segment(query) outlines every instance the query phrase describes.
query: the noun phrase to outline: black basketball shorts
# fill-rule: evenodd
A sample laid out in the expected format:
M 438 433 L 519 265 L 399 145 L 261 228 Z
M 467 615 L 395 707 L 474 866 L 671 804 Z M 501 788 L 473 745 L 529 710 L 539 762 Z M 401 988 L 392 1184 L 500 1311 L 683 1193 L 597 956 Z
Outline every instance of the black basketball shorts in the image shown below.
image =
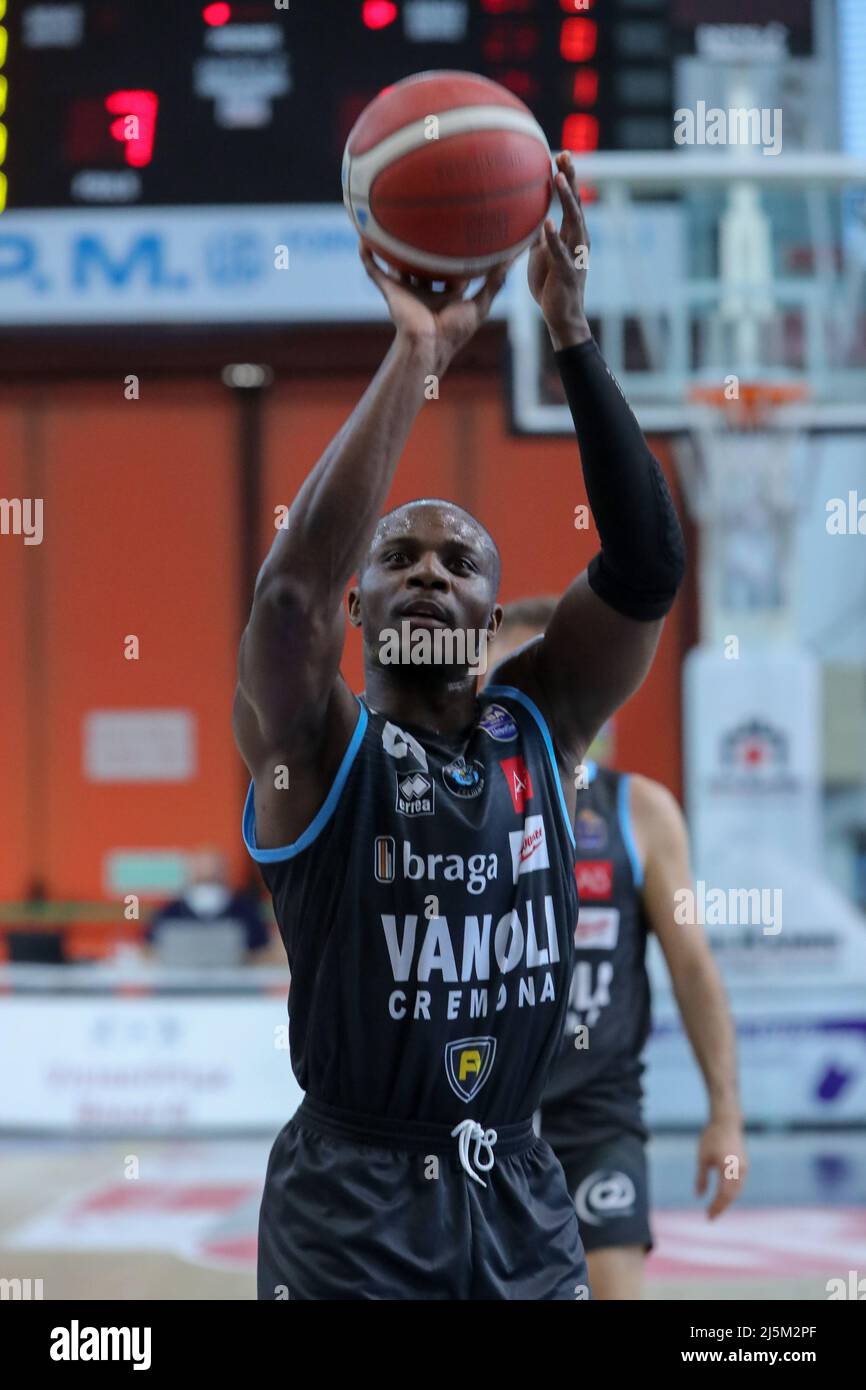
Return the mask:
M 586 1265 L 574 1206 L 561 1168 L 547 1142 L 533 1135 L 530 1122 L 499 1128 L 492 1150 L 493 1162 L 471 1177 L 448 1130 L 413 1127 L 346 1115 L 308 1099 L 274 1140 L 259 1214 L 258 1297 L 263 1300 L 582 1300 L 590 1298 Z
M 613 1137 L 584 1145 L 557 1146 L 557 1153 L 562 1164 L 578 1220 L 584 1248 L 588 1252 L 616 1246 L 642 1246 L 648 1252 L 653 1246 L 649 1217 L 649 1191 L 646 1146 L 643 1140 L 631 1133 L 624 1132 Z

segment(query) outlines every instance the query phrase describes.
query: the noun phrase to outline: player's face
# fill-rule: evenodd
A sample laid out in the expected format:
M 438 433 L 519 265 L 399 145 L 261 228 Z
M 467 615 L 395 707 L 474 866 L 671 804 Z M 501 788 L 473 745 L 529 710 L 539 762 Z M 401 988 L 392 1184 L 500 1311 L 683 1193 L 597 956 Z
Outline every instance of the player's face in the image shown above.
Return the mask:
M 474 635 L 491 633 L 498 625 L 500 611 L 495 604 L 493 558 L 476 528 L 459 513 L 434 507 L 413 509 L 390 520 L 386 531 L 377 539 L 354 606 L 350 597 L 350 615 L 363 626 L 366 645 L 378 651 L 384 631 L 409 632 L 411 638 L 419 630 L 449 629 Z

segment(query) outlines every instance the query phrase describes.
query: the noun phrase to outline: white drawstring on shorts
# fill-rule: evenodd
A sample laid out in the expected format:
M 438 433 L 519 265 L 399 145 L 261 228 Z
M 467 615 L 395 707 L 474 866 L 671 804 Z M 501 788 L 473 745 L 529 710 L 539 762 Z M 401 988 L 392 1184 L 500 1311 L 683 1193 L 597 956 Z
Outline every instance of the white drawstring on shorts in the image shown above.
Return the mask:
M 497 1141 L 497 1132 L 492 1129 L 485 1131 L 475 1120 L 467 1119 L 458 1124 L 452 1131 L 452 1137 L 458 1137 L 458 1153 L 461 1165 L 470 1178 L 483 1186 L 487 1185 L 473 1169 L 472 1163 L 482 1172 L 488 1172 L 493 1168 L 495 1160 L 493 1152 L 493 1147 Z M 486 1150 L 489 1162 L 482 1162 L 481 1154 L 482 1147 Z M 474 1141 L 475 1149 L 471 1161 L 469 1154 L 469 1146 Z

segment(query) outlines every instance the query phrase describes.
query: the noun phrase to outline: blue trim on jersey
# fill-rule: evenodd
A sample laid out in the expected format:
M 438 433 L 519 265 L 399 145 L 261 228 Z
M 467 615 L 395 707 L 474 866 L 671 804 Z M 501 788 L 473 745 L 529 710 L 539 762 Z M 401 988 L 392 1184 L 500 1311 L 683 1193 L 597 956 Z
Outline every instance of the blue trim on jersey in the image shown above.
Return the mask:
M 593 760 L 587 759 L 584 764 L 587 770 L 589 783 L 591 784 L 596 778 L 598 767 L 597 763 Z
M 529 712 L 538 726 L 543 738 L 553 772 L 563 819 L 566 827 L 571 845 L 575 847 L 574 831 L 569 816 L 562 788 L 552 740 L 548 727 L 543 715 L 531 698 L 515 687 L 487 685 L 483 692 L 483 697 L 500 695 L 513 699 Z
M 250 783 L 243 812 L 242 833 L 247 851 L 257 863 L 270 863 L 284 861 L 296 856 L 314 842 L 334 812 L 363 738 L 368 722 L 368 711 L 356 695 L 359 706 L 359 714 L 353 735 L 344 755 L 333 783 L 323 804 L 313 820 L 296 841 L 289 845 L 273 849 L 259 849 L 255 843 L 254 782 Z
M 619 780 L 617 796 L 618 800 L 618 814 L 621 833 L 628 855 L 636 888 L 641 888 L 643 884 L 644 873 L 634 836 L 631 816 L 629 792 L 631 781 L 631 774 L 623 774 Z

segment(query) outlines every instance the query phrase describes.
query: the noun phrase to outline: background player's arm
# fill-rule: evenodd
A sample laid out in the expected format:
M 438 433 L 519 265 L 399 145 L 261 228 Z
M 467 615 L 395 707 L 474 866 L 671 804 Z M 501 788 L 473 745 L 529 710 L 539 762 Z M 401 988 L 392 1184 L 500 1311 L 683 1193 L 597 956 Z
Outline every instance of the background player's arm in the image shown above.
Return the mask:
M 584 311 L 585 260 L 578 252 L 588 252 L 589 240 L 580 204 L 576 174 L 569 154 L 558 155 L 557 188 L 564 212 L 559 233 L 548 219 L 540 242 L 530 254 L 529 285 L 545 317 L 575 425 L 588 501 L 601 539 L 601 552 L 567 589 L 548 624 L 544 637 L 515 658 L 516 667 L 498 677 L 535 691 L 561 752 L 579 760 L 605 719 L 639 687 L 652 663 L 664 617 L 672 604 L 685 568 L 682 535 L 667 485 L 635 419 L 591 337 Z
M 644 861 L 643 906 L 662 948 L 683 1023 L 706 1086 L 711 1115 L 700 1140 L 696 1190 L 700 1196 L 706 1191 L 709 1171 L 717 1168 L 720 1177 L 708 1211 L 710 1218 L 718 1215 L 739 1195 L 748 1166 L 743 1135 L 737 1080 L 735 1030 L 722 981 L 702 923 L 676 921 L 677 893 L 693 889 L 687 828 L 678 802 L 663 786 L 644 777 L 633 776 L 630 785 L 631 809 L 636 840 Z
M 294 840 L 315 816 L 334 777 L 357 720 L 357 703 L 339 673 L 345 632 L 342 604 L 343 592 L 368 548 L 403 448 L 422 403 L 430 374 L 441 376 L 455 354 L 477 329 L 505 278 L 507 265 L 490 275 L 473 299 L 462 300 L 466 282 L 438 295 L 409 283 L 408 277 L 383 272 L 367 251 L 361 250 L 365 268 L 384 295 L 397 331 L 387 356 L 358 405 L 306 479 L 291 506 L 288 529 L 279 531 L 259 575 L 250 618 L 241 641 L 234 718 L 236 742 L 254 779 L 257 842 L 260 848 L 273 848 Z M 289 792 L 275 790 L 275 770 L 283 765 L 288 769 Z

